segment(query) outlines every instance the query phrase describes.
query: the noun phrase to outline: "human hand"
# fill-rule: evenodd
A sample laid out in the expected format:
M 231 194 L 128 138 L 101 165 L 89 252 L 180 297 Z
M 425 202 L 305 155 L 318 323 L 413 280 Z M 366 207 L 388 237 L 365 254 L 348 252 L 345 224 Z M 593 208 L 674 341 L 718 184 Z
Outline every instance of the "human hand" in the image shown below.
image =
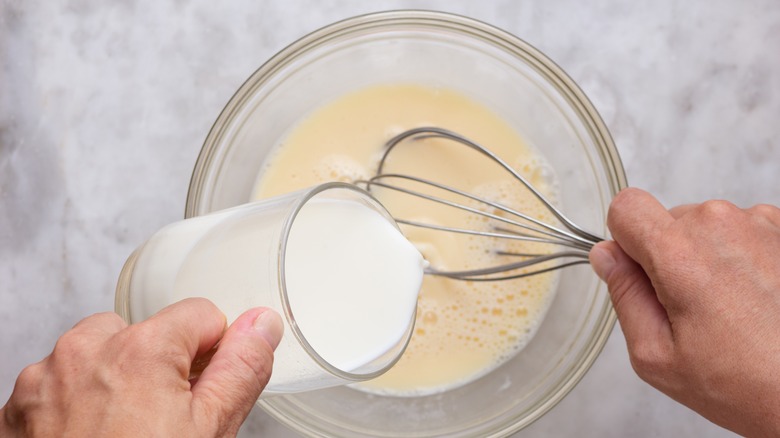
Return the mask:
M 606 282 L 627 343 L 632 366 L 643 380 L 717 424 L 747 436 L 780 436 L 780 209 L 765 204 L 744 210 L 724 201 L 711 201 L 698 205 L 680 206 L 668 211 L 649 194 L 638 189 L 627 189 L 618 194 L 609 209 L 608 224 L 615 240 L 600 243 L 589 253 L 592 267 Z
M 260 308 L 248 310 L 226 329 L 225 316 L 208 300 L 195 298 L 175 303 L 143 322 L 129 326 L 115 313 L 102 313 L 85 318 L 59 339 L 52 353 L 45 359 L 24 369 L 20 375 L 8 403 L 0 411 L 0 437 L 22 436 L 134 436 L 234 436 L 268 381 L 272 370 L 273 352 L 280 340 L 283 328 L 280 316 L 271 310 Z M 190 380 L 191 364 L 207 355 L 218 341 L 218 348 L 198 379 Z

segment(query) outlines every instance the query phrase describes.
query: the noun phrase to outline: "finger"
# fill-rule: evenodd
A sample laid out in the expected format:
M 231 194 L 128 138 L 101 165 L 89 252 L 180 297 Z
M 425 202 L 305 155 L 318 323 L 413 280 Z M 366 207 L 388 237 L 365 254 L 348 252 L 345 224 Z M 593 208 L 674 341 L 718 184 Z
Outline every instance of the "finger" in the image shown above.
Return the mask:
M 193 387 L 193 401 L 206 417 L 206 421 L 220 421 L 220 433 L 230 433 L 237 429 L 249 413 L 253 405 L 268 382 L 272 371 L 273 353 L 280 341 L 284 330 L 281 318 L 275 311 L 264 308 L 255 308 L 244 313 L 229 327 L 211 361 Z
M 661 241 L 663 230 L 674 221 L 672 216 L 651 194 L 639 189 L 629 188 L 622 191 L 613 199 L 608 212 L 608 226 L 614 239 L 630 258 L 636 261 L 647 271 L 652 268 L 652 257 Z
M 669 320 L 665 310 L 659 301 L 650 281 L 640 265 L 633 260 L 613 241 L 604 241 L 594 246 L 590 253 L 591 264 L 599 276 L 607 283 L 612 302 L 618 317 L 621 328 L 625 336 L 632 362 L 637 372 L 641 376 L 646 373 L 651 364 L 661 362 L 671 349 L 673 339 Z
M 173 304 L 165 308 L 145 321 L 137 324 L 152 333 L 162 342 L 167 342 L 182 349 L 189 357 L 190 361 L 212 348 L 220 339 L 225 331 L 226 325 L 226 317 L 212 302 L 204 298 L 189 298 Z
M 668 210 L 670 214 L 674 219 L 678 219 L 683 216 L 697 208 L 701 204 L 685 204 L 676 206 Z

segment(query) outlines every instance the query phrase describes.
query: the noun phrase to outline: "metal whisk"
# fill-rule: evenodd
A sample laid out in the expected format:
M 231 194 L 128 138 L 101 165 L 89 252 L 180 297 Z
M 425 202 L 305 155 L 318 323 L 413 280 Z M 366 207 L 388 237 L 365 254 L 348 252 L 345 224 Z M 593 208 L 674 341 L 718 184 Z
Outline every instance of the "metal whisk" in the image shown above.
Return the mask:
M 513 279 L 531 276 L 575 265 L 588 263 L 588 253 L 592 246 L 604 239 L 582 229 L 570 220 L 527 180 L 503 160 L 486 148 L 452 131 L 435 127 L 422 127 L 405 131 L 388 141 L 375 176 L 367 180 L 355 181 L 370 191 L 376 186 L 471 213 L 500 222 L 502 226 L 494 226 L 491 231 L 483 231 L 453 227 L 395 218 L 399 224 L 461 234 L 550 244 L 550 252 L 526 253 L 495 251 L 497 255 L 517 257 L 518 261 L 480 269 L 449 271 L 429 266 L 425 274 L 469 281 L 492 281 Z M 466 146 L 478 152 L 494 162 L 508 172 L 539 200 L 561 223 L 562 227 L 551 225 L 500 203 L 474 195 L 444 184 L 412 175 L 383 172 L 388 156 L 401 144 L 411 144 L 424 138 L 444 138 L 454 145 Z M 473 207 L 424 192 L 431 188 L 455 195 L 456 199 L 476 201 L 481 208 Z M 502 211 L 507 216 L 501 216 L 485 210 Z M 408 188 L 409 183 L 422 189 L 418 190 Z

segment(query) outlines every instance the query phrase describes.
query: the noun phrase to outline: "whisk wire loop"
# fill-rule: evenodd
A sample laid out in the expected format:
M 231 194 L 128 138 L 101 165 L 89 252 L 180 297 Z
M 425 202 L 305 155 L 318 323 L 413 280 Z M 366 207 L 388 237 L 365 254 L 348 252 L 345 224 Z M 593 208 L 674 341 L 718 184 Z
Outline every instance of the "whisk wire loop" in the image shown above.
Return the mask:
M 405 131 L 392 138 L 386 143 L 385 150 L 379 164 L 377 174 L 382 174 L 387 158 L 394 148 L 407 139 L 415 137 L 421 139 L 435 137 L 448 139 L 466 146 L 484 155 L 502 167 L 521 183 L 552 213 L 571 231 L 589 240 L 597 242 L 603 239 L 584 230 L 569 219 L 540 192 L 519 173 L 502 159 L 488 149 L 459 134 L 449 130 L 437 127 L 420 127 Z
M 493 238 L 525 241 L 537 244 L 548 244 L 552 247 L 564 247 L 569 249 L 545 253 L 523 253 L 495 250 L 496 255 L 521 258 L 517 261 L 485 268 L 462 270 L 445 270 L 429 265 L 425 274 L 465 281 L 496 281 L 523 278 L 581 264 L 588 264 L 588 253 L 592 246 L 604 239 L 581 228 L 568 218 L 535 187 L 518 172 L 490 150 L 452 131 L 437 127 L 421 127 L 405 131 L 389 140 L 379 163 L 377 174 L 368 180 L 359 180 L 354 183 L 364 185 L 369 192 L 376 186 L 497 221 L 505 226 L 494 226 L 491 231 L 454 227 L 396 218 L 397 222 L 404 225 L 460 234 Z M 383 173 L 389 155 L 398 146 L 408 140 L 421 140 L 428 138 L 442 138 L 470 148 L 485 156 L 508 172 L 513 178 L 521 183 L 562 224 L 563 228 L 550 224 L 498 202 L 431 180 L 415 176 L 397 173 Z M 432 189 L 477 202 L 482 208 L 475 207 L 431 194 L 421 188 Z M 486 207 L 492 208 L 493 212 L 482 210 Z M 410 184 L 421 189 L 408 188 Z
M 573 233 L 568 232 L 510 208 L 500 203 L 481 198 L 449 186 L 414 176 L 398 174 L 381 174 L 370 179 L 357 181 L 370 189 L 371 186 L 377 186 L 400 192 L 441 204 L 467 211 L 478 215 L 516 226 L 523 229 L 555 239 L 560 245 L 582 248 L 588 248 L 593 242 Z M 512 215 L 539 227 L 539 228 L 501 216 L 435 196 L 394 185 L 385 183 L 384 180 L 394 178 L 407 180 L 436 188 L 470 199 Z M 534 236 L 506 229 L 501 230 L 516 236 L 523 236 L 532 237 Z M 527 239 L 531 241 L 546 241 L 537 239 Z M 503 237 L 516 238 L 510 236 L 490 236 L 494 237 Z

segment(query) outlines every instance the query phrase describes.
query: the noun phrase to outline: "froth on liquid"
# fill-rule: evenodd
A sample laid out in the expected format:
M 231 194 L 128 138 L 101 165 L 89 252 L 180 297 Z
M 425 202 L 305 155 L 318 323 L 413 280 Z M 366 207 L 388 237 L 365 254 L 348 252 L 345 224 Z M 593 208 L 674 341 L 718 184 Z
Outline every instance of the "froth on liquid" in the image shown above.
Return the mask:
M 407 84 L 370 87 L 344 96 L 314 111 L 294 128 L 269 158 L 260 173 L 254 196 L 263 198 L 328 181 L 350 181 L 371 177 L 376 170 L 383 145 L 392 136 L 410 128 L 425 126 L 438 126 L 456 131 L 488 147 L 525 176 L 544 193 L 553 198 L 556 191 L 554 178 L 541 157 L 532 151 L 506 122 L 481 104 L 452 91 Z M 439 392 L 467 383 L 492 370 L 524 347 L 534 334 L 550 302 L 554 288 L 555 276 L 546 274 L 525 279 L 495 282 L 469 282 L 426 276 L 419 296 L 415 332 L 403 357 L 389 372 L 375 380 L 359 384 L 360 389 L 392 395 L 418 395 Z M 433 139 L 401 147 L 393 152 L 386 171 L 411 174 L 442 182 L 503 203 L 545 221 L 554 221 L 550 214 L 509 175 L 472 151 Z M 495 250 L 535 251 L 531 245 L 404 227 L 403 231 L 432 265 L 441 269 L 473 269 L 513 261 L 496 255 Z M 488 230 L 494 225 L 482 218 L 380 189 L 375 194 L 395 217 L 443 225 Z

